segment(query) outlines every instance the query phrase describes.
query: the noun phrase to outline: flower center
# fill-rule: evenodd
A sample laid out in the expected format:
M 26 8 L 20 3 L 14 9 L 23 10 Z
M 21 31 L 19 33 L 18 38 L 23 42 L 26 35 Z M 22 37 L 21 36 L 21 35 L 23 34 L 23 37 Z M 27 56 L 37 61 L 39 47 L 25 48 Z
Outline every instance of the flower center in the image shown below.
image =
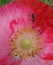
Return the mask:
M 20 30 L 15 32 L 11 37 L 10 40 L 10 42 L 12 50 L 12 54 L 15 56 L 22 57 L 20 58 L 25 58 L 33 56 L 35 56 L 35 54 L 36 54 L 41 50 L 39 49 L 43 46 L 40 45 L 42 45 L 40 39 L 41 38 L 37 36 L 36 31 L 35 31 L 30 28 L 24 28 Z
M 22 43 L 21 46 L 25 49 L 26 49 L 30 47 L 30 41 L 27 39 L 25 39 L 20 42 Z

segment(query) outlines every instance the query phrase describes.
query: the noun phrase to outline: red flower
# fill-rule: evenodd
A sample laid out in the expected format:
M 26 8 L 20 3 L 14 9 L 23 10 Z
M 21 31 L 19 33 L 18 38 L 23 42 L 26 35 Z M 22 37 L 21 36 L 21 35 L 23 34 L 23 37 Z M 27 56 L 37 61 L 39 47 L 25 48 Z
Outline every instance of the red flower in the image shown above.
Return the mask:
M 21 1 L 21 0 L 20 1 L 18 0 L 18 2 L 11 2 L 11 3 L 4 6 L 0 8 L 0 65 L 53 65 L 53 49 L 52 51 L 53 47 L 53 9 L 49 6 L 36 0 L 32 1 L 34 0 L 27 1 L 29 0 L 22 1 L 24 0 Z

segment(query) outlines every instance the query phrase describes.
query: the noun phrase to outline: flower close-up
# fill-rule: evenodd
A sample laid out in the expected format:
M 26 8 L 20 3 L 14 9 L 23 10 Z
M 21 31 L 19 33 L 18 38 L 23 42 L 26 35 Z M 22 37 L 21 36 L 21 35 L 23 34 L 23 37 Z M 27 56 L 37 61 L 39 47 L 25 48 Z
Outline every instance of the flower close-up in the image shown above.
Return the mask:
M 13 2 L 11 2 L 1 7 L 0 8 L 0 65 L 53 65 L 53 8 L 47 4 L 44 3 L 39 1 L 40 0 L 13 0 Z

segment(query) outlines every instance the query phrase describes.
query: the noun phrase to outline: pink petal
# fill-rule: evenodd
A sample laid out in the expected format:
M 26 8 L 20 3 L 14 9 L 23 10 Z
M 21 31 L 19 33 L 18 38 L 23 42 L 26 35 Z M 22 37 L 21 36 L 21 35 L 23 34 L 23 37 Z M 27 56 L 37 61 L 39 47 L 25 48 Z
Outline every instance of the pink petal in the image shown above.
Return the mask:
M 5 59 L 0 62 L 0 65 L 20 65 L 20 64 L 22 60 L 21 58 L 15 58 L 14 56 L 10 55 L 9 56 L 5 58 Z
M 20 65 L 51 65 L 49 63 L 45 62 L 46 61 L 42 59 L 37 56 L 36 56 L 33 58 L 34 57 L 28 58 L 27 59 L 22 61 Z
M 32 21 L 31 21 L 31 14 L 33 12 L 32 9 L 30 7 L 28 7 L 22 4 L 17 4 L 17 3 L 10 3 L 10 4 L 4 6 L 4 7 L 0 8 L 0 61 L 1 61 L 1 64 L 0 65 L 3 64 L 3 65 L 9 65 L 13 63 L 15 64 L 18 64 L 18 62 L 17 61 L 18 59 L 17 60 L 12 57 L 9 58 L 10 55 L 11 55 L 12 52 L 11 47 L 10 48 L 9 37 L 11 35 L 12 30 L 18 30 L 23 27 L 30 26 L 32 25 Z M 17 23 L 17 25 L 15 23 Z M 9 58 L 9 59 L 8 58 Z M 7 60 L 7 61 L 6 61 Z M 15 62 L 16 61 L 16 62 Z
M 44 46 L 41 52 L 42 52 L 41 55 L 44 59 L 50 59 L 48 60 L 52 59 L 51 60 L 53 59 L 53 43 L 50 44 L 45 46 Z
M 8 33 L 4 30 L 1 28 L 0 31 L 0 62 L 2 59 L 6 59 L 4 58 L 6 57 L 10 54 L 11 50 L 10 45 L 8 39 Z M 1 31 L 1 29 L 2 29 L 2 30 Z
M 10 25 L 10 24 L 14 19 L 17 23 L 17 25 L 14 24 L 12 25 L 14 29 L 18 29 L 25 26 L 26 27 L 27 26 L 31 26 L 32 24 L 31 15 L 32 17 L 33 10 L 29 7 L 21 3 L 22 4 L 18 3 L 11 3 L 1 8 L 0 9 L 0 14 L 1 12 L 0 17 L 1 19 L 0 20 L 1 24 L 0 22 L 0 27 L 3 29 L 0 29 L 4 31 L 5 29 L 9 34 L 11 32 Z
M 47 62 L 51 65 L 53 65 L 53 60 L 46 60 L 46 62 Z
M 46 30 L 42 35 L 42 40 L 44 45 L 41 52 L 41 56 L 45 59 L 53 59 L 53 29 L 50 27 L 46 29 Z

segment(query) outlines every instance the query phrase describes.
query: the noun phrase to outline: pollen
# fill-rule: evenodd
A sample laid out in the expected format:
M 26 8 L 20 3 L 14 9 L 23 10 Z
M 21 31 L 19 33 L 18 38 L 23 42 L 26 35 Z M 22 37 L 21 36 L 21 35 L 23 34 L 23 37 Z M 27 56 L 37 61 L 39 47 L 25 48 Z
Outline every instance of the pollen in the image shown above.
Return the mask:
M 37 32 L 30 28 L 22 28 L 21 30 L 17 31 L 12 35 L 10 39 L 10 43 L 12 50 L 12 54 L 17 57 L 24 58 L 31 57 L 32 56 L 33 57 L 40 52 L 40 51 L 42 47 L 41 38 L 35 33 Z

